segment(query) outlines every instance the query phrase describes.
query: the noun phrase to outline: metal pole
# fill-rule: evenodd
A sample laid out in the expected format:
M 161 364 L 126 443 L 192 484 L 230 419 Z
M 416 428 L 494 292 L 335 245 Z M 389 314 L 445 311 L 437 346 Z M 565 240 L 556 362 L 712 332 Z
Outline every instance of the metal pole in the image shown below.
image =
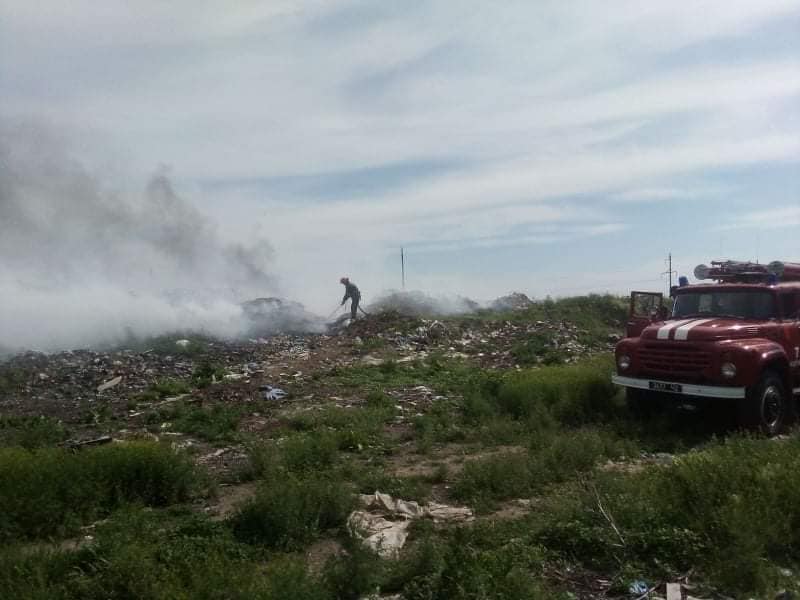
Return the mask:
M 672 257 L 670 252 L 668 256 L 669 264 L 669 282 L 670 284 L 669 289 L 672 290 L 673 280 Z
M 402 284 L 402 289 L 405 290 L 405 272 L 404 253 L 404 249 L 405 248 L 401 247 L 401 262 Z
M 661 275 L 663 278 L 663 275 L 669 275 L 669 284 L 668 293 L 671 292 L 673 284 L 673 275 L 678 273 L 673 271 L 672 264 L 672 257 L 670 252 L 667 259 L 665 259 L 665 263 L 667 263 L 668 267 L 668 271 L 663 272 Z

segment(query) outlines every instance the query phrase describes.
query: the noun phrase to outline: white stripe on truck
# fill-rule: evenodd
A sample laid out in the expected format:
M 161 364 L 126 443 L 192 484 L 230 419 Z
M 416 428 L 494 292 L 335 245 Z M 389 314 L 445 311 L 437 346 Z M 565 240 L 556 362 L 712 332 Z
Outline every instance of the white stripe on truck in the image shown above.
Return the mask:
M 670 334 L 672 330 L 676 328 L 691 322 L 694 319 L 685 319 L 670 323 L 659 328 L 657 335 L 657 339 L 669 339 Z
M 701 319 L 689 323 L 685 325 L 678 327 L 675 332 L 674 337 L 675 340 L 687 340 L 690 331 L 697 326 L 702 325 L 711 321 L 715 319 Z

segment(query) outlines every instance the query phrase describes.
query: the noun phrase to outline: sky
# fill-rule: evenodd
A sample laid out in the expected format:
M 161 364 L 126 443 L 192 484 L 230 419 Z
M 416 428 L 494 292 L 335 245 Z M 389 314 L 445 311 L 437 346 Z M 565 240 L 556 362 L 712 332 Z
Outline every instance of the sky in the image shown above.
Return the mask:
M 690 275 L 696 263 L 719 259 L 799 261 L 800 187 L 800 0 L 612 1 L 291 1 L 51 2 L 0 0 L 0 134 L 18 169 L 0 172 L 8 182 L 52 178 L 53 170 L 89 180 L 99 206 L 124 201 L 133 213 L 159 176 L 196 222 L 195 236 L 221 252 L 261 250 L 252 293 L 284 295 L 326 312 L 342 297 L 338 278 L 348 274 L 362 289 L 365 299 L 401 285 L 400 248 L 405 248 L 407 287 L 434 294 L 463 295 L 485 301 L 516 289 L 535 297 L 666 289 L 665 258 L 671 252 L 677 274 Z M 81 195 L 57 193 L 64 180 L 48 185 L 43 202 L 84 205 Z M 208 288 L 240 267 L 223 264 L 192 278 Z M 87 240 L 103 223 L 73 215 L 64 227 L 83 229 Z M 144 254 L 160 286 L 176 272 Z M 48 268 L 28 272 L 28 279 L 47 278 L 62 265 L 33 252 Z M 92 271 L 92 285 L 105 285 L 109 264 Z M 51 211 L 39 229 L 62 227 Z M 79 275 L 59 287 L 74 294 Z M 16 155 L 18 146 L 33 148 L 28 158 Z M 105 235 L 102 247 L 114 247 L 115 239 Z M 70 254 L 69 243 L 53 252 Z

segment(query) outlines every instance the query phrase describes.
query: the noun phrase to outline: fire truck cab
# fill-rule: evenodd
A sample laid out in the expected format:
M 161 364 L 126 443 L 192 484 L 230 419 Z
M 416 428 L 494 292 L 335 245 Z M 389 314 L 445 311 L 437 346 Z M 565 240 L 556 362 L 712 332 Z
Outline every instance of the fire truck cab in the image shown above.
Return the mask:
M 800 264 L 773 262 L 768 265 L 731 261 L 714 261 L 711 266 L 699 265 L 695 270 L 695 278 L 710 282 L 690 285 L 686 280 L 672 290 L 673 305 L 669 314 L 665 314 L 660 294 L 632 293 L 630 317 L 625 337 L 615 346 L 616 373 L 611 379 L 625 389 L 631 409 L 646 413 L 663 404 L 696 402 L 700 399 L 717 399 L 730 402 L 735 408 L 740 426 L 775 435 L 792 422 L 796 414 L 795 396 L 800 394 Z

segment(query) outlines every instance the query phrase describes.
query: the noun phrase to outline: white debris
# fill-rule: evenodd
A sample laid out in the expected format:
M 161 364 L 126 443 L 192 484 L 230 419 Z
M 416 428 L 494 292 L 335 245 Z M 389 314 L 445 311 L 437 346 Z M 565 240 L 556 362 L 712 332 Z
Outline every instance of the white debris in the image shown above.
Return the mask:
M 187 339 L 180 339 L 175 342 L 176 346 L 183 348 L 185 348 L 189 346 L 191 342 Z
M 363 539 L 363 543 L 384 558 L 396 558 L 404 545 L 408 535 L 407 530 L 412 521 L 409 519 L 397 521 L 390 521 L 380 516 L 364 511 L 354 511 L 348 519 L 348 526 L 352 534 Z
M 407 530 L 414 519 L 426 517 L 438 522 L 468 522 L 475 519 L 471 509 L 464 507 L 452 507 L 431 502 L 423 506 L 416 502 L 396 499 L 389 495 L 377 491 L 373 494 L 359 496 L 360 504 L 367 510 L 359 510 L 352 512 L 348 520 L 348 526 L 351 534 L 363 540 L 364 544 L 385 558 L 396 558 L 405 543 L 408 536 Z
M 97 392 L 100 393 L 104 392 L 116 386 L 122 382 L 122 376 L 118 376 L 105 382 L 97 387 Z
M 275 387 L 267 385 L 260 387 L 263 394 L 264 399 L 271 400 L 281 400 L 287 396 L 287 392 L 280 388 Z

